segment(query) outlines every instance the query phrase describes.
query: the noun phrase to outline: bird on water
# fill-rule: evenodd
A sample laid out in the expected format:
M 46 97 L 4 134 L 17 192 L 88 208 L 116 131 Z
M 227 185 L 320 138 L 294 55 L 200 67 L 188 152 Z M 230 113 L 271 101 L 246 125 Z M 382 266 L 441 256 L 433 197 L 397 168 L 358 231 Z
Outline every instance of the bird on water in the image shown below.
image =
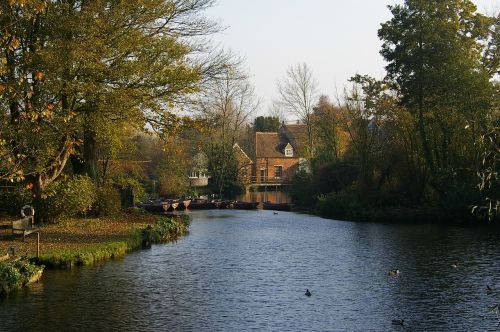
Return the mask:
M 310 289 L 306 289 L 305 295 L 309 297 L 312 295 L 310 291 L 308 290 Z
M 398 269 L 393 269 L 389 271 L 388 274 L 390 276 L 398 276 L 396 275 L 400 274 L 400 270 Z

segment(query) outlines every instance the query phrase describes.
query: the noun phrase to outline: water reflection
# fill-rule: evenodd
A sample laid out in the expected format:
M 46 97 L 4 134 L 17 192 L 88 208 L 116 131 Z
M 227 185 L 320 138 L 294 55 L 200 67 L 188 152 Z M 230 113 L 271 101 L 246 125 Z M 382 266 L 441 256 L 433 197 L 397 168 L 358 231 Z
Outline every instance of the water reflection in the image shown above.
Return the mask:
M 500 289 L 498 233 L 487 229 L 409 225 L 392 225 L 340 222 L 286 212 L 214 210 L 192 212 L 193 222 L 190 234 L 176 243 L 155 246 L 150 250 L 135 252 L 118 261 L 72 271 L 47 271 L 42 280 L 42 287 L 18 293 L 0 301 L 0 330 L 5 331 L 70 330 L 85 331 L 167 331 L 400 331 L 403 327 L 391 325 L 392 319 L 404 319 L 409 331 L 494 331 L 499 321 L 490 308 L 499 301 L 500 292 L 486 293 L 486 283 Z M 402 270 L 397 277 L 388 277 L 388 271 L 394 268 Z M 311 289 L 312 297 L 303 296 L 306 288 Z M 457 268 L 450 267 L 455 260 L 460 264 Z
M 253 202 L 257 202 L 286 203 L 291 203 L 291 197 L 289 192 L 284 191 L 272 190 L 267 191 L 250 191 L 238 197 L 237 200 L 242 201 Z M 262 204 L 259 206 L 262 207 Z

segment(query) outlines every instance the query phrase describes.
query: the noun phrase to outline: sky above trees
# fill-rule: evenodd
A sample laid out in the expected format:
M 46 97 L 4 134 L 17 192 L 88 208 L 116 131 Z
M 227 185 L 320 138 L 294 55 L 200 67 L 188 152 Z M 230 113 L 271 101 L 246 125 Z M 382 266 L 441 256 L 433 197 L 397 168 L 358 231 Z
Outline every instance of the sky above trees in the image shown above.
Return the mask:
M 368 74 L 379 79 L 385 76 L 384 62 L 379 53 L 382 43 L 376 35 L 381 23 L 390 19 L 391 15 L 387 5 L 403 3 L 403 0 L 355 0 L 351 1 L 333 0 L 218 0 L 217 4 L 209 11 L 209 15 L 225 26 L 226 30 L 215 37 L 215 41 L 245 58 L 247 67 L 258 96 L 262 99 L 259 115 L 265 114 L 278 94 L 276 85 L 276 81 L 284 76 L 288 67 L 300 62 L 306 62 L 319 82 L 319 92 L 333 97 L 337 91 L 341 92 L 348 79 L 355 74 Z M 500 0 L 474 0 L 479 12 L 491 15 L 500 11 Z

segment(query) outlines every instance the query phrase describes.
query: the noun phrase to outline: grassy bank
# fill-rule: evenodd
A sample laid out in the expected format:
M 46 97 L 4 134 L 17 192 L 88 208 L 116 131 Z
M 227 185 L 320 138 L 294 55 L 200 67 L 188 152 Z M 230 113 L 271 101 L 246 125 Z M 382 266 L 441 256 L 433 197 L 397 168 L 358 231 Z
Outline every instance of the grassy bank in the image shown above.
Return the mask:
M 368 205 L 364 205 L 355 201 L 337 201 L 321 198 L 313 209 L 309 209 L 308 212 L 329 219 L 369 222 L 408 224 L 425 224 L 429 223 L 436 224 L 461 225 L 473 225 L 496 224 L 493 222 L 489 222 L 486 217 L 472 214 L 470 208 L 462 208 L 428 207 L 424 206 L 416 207 L 392 206 L 388 207 L 377 207 Z
M 36 236 L 28 236 L 24 242 L 21 238 L 13 238 L 8 229 L 10 221 L 5 219 L 0 221 L 0 225 L 5 226 L 0 233 L 0 254 L 6 253 L 9 248 L 16 248 L 16 257 L 26 257 L 24 261 L 34 263 L 23 269 L 37 268 L 42 265 L 51 268 L 70 268 L 74 266 L 90 265 L 96 262 L 121 257 L 130 251 L 150 246 L 151 244 L 167 242 L 175 240 L 187 232 L 190 221 L 188 216 L 171 217 L 157 216 L 146 214 L 124 214 L 110 218 L 94 218 L 68 219 L 56 224 L 41 225 L 40 248 L 41 253 L 39 258 L 36 258 Z M 5 285 L 5 293 L 22 286 L 25 278 L 8 265 L 13 262 L 3 263 L 0 267 L 0 285 Z
M 39 266 L 30 262 L 26 259 L 19 259 L 17 260 L 0 262 L 0 296 L 7 294 L 13 291 L 17 290 L 30 283 L 37 281 L 40 277 L 43 270 L 43 266 Z

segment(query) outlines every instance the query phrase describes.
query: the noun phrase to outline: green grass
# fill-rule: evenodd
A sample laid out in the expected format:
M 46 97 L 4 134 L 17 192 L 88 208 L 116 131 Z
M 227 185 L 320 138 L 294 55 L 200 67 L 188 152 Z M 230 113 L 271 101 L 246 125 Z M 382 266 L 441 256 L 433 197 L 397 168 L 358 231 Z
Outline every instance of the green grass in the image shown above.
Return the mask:
M 155 243 L 163 243 L 176 240 L 181 236 L 187 233 L 190 222 L 188 215 L 177 218 L 168 217 L 159 217 L 155 223 L 144 228 L 131 231 L 129 236 L 125 241 L 101 243 L 84 248 L 63 250 L 47 254 L 43 254 L 38 258 L 32 260 L 38 264 L 42 264 L 50 268 L 71 268 L 77 266 L 82 266 L 91 265 L 97 262 L 116 258 L 124 256 L 127 252 L 147 247 Z

